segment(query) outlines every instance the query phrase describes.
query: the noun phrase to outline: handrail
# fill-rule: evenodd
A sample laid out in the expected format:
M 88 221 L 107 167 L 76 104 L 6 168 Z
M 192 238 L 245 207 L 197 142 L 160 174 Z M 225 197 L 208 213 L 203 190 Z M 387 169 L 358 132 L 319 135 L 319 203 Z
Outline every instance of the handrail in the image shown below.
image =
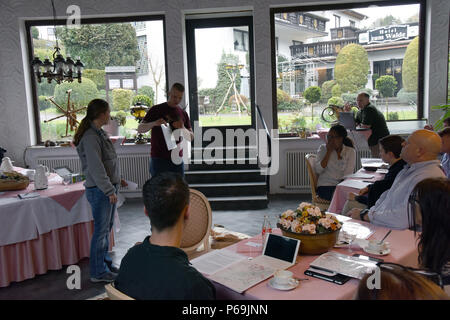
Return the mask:
M 263 125 L 264 129 L 266 133 L 268 144 L 268 156 L 271 157 L 271 139 L 272 139 L 270 134 L 263 116 L 261 112 L 260 107 L 256 104 L 255 103 L 256 109 Z M 271 163 L 271 159 L 268 165 L 269 165 L 270 168 Z

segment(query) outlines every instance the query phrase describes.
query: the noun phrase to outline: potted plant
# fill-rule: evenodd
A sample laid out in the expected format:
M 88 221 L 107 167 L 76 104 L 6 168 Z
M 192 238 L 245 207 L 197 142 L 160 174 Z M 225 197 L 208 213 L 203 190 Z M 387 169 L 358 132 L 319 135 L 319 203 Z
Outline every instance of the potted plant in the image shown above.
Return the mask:
M 123 111 L 118 111 L 116 114 L 111 116 L 111 119 L 109 124 L 104 126 L 103 129 L 107 132 L 108 132 L 110 136 L 118 136 L 119 134 L 119 126 L 124 126 L 126 123 L 126 113 Z

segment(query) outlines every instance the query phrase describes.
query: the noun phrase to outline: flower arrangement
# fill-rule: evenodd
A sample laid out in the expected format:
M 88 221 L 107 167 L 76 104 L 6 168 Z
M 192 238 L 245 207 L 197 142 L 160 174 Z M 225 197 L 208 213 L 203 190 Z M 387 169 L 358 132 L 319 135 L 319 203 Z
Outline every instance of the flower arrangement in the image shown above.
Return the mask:
M 321 212 L 320 208 L 309 203 L 302 202 L 295 211 L 291 210 L 287 210 L 280 216 L 279 223 L 283 229 L 296 233 L 311 234 L 319 234 L 337 230 L 341 228 L 341 224 L 336 217 L 330 214 L 326 214 Z

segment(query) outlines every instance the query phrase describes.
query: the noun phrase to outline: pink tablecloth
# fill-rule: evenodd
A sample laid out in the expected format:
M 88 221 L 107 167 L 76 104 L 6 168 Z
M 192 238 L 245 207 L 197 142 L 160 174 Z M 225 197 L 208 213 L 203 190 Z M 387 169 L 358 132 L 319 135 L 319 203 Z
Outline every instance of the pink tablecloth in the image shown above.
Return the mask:
M 40 274 L 44 274 L 49 270 L 59 270 L 65 265 L 70 265 L 76 263 L 83 258 L 90 256 L 90 242 L 92 237 L 94 225 L 92 221 L 84 223 L 81 223 L 54 230 L 42 235 L 35 239 L 5 246 L 0 246 L 0 287 L 6 287 L 12 282 L 17 282 L 32 278 Z M 111 232 L 110 243 L 110 250 L 114 244 L 114 236 Z
M 307 281 L 301 281 L 299 286 L 295 289 L 290 291 L 282 291 L 271 288 L 268 284 L 270 278 L 247 290 L 244 294 L 240 294 L 220 284 L 214 282 L 218 299 L 243 300 L 249 299 L 254 300 L 331 300 L 352 299 L 359 283 L 358 279 L 352 279 L 343 285 L 339 285 L 323 280 L 304 275 L 304 271 L 308 268 L 310 263 L 319 256 L 314 256 L 300 255 L 297 260 L 297 264 L 287 270 L 293 272 L 296 277 L 310 279 Z M 416 246 L 414 232 L 407 230 L 393 230 L 389 237 L 389 241 L 391 245 L 391 253 L 381 258 L 388 262 L 394 262 L 413 267 L 417 267 L 418 252 Z M 249 241 L 257 242 L 262 240 L 260 235 L 253 238 L 244 240 L 225 249 L 249 256 L 256 256 L 261 254 L 261 249 L 258 250 L 244 244 Z M 347 248 L 334 248 L 331 250 L 344 254 L 350 255 L 355 253 L 369 255 L 355 245 L 351 254 Z M 375 232 L 369 239 L 381 239 L 389 229 L 371 225 Z M 280 229 L 274 229 L 274 233 L 281 234 Z
M 329 212 L 340 214 L 348 198 L 348 195 L 350 192 L 357 193 L 360 191 L 358 189 L 345 186 L 337 185 L 332 200 L 328 209 Z M 355 180 L 374 181 L 383 179 L 384 175 L 380 173 L 371 171 L 367 171 L 361 168 L 358 172 L 366 174 L 374 175 L 373 179 L 349 178 Z

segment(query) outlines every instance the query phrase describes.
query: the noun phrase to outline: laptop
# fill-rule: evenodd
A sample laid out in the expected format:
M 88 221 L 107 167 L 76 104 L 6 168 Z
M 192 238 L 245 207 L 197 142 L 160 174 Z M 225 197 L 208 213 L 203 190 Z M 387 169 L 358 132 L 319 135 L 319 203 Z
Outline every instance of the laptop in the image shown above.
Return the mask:
M 267 235 L 262 254 L 260 256 L 239 261 L 210 275 L 209 279 L 219 283 L 239 293 L 241 293 L 248 289 L 272 276 L 277 270 L 286 269 L 295 264 L 300 245 L 300 240 L 273 234 Z
M 346 128 L 348 130 L 356 130 L 356 123 L 355 121 L 353 112 L 340 112 L 339 115 L 339 124 L 340 124 Z

